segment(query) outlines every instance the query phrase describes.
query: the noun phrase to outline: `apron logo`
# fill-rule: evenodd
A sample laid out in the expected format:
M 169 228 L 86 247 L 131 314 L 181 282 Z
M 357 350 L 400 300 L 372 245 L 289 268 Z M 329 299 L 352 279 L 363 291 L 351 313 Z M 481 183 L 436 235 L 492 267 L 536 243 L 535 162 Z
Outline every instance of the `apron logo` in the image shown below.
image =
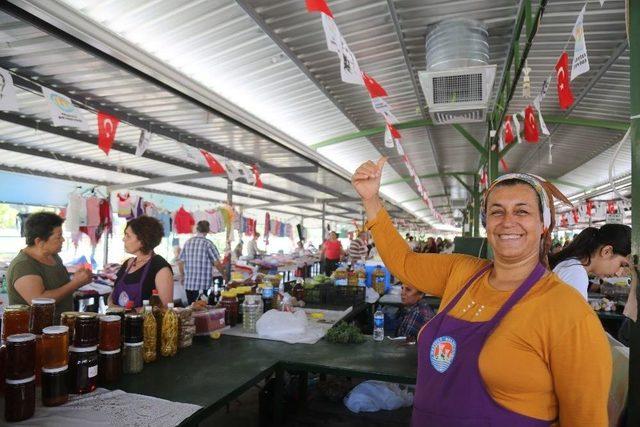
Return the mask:
M 442 336 L 433 341 L 430 351 L 430 360 L 431 364 L 435 370 L 441 373 L 445 372 L 449 368 L 455 357 L 456 351 L 456 342 L 451 336 Z
M 119 296 L 118 299 L 118 305 L 122 306 L 120 307 L 125 307 L 130 299 L 128 295 L 125 291 L 122 291 Z

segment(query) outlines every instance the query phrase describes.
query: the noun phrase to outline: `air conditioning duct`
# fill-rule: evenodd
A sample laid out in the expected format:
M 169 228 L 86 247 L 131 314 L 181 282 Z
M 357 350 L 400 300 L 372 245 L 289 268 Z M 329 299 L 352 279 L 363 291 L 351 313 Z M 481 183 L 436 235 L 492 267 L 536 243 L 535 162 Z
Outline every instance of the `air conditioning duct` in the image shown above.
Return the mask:
M 426 40 L 426 71 L 419 72 L 419 77 L 432 120 L 436 124 L 447 124 L 477 122 L 485 121 L 496 72 L 496 65 L 489 65 L 489 49 L 487 28 L 480 22 L 469 19 L 453 19 L 438 23 L 428 34 Z

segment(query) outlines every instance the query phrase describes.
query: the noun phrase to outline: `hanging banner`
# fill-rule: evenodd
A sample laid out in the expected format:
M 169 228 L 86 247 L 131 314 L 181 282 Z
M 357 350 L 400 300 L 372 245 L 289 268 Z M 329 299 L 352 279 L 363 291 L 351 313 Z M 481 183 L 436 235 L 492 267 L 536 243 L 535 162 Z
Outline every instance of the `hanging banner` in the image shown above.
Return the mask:
M 362 78 L 366 88 L 369 94 L 372 99 L 382 97 L 388 96 L 386 91 L 375 79 L 368 75 L 364 72 L 362 72 Z
M 81 110 L 77 108 L 67 96 L 60 94 L 45 87 L 42 87 L 42 91 L 45 98 L 49 105 L 50 111 L 50 115 L 53 125 L 57 127 L 64 127 L 64 126 L 77 128 L 83 130 L 88 130 L 88 126 L 82 114 Z
M 98 147 L 108 155 L 115 138 L 117 128 L 120 121 L 119 119 L 106 113 L 99 111 L 97 115 L 98 135 Z
M 255 186 L 259 188 L 263 188 L 263 184 L 260 178 L 260 174 L 258 166 L 254 164 L 253 166 L 252 164 L 252 171 L 254 176 Z
M 512 116 L 508 115 L 505 117 L 504 130 L 504 138 L 506 143 L 509 144 L 513 143 L 514 139 L 513 129 L 512 124 Z
M 515 136 L 518 144 L 522 143 L 520 133 L 520 125 L 518 117 L 518 114 L 522 115 L 524 119 L 524 114 L 522 113 L 517 113 L 512 116 L 512 117 L 515 129 Z
M 225 167 L 227 171 L 227 176 L 229 180 L 234 181 L 242 177 L 243 177 L 243 175 L 240 169 L 234 162 L 230 161 L 226 161 L 225 163 Z
M 540 101 L 539 101 L 538 98 L 534 99 L 534 106 L 537 112 L 539 124 L 543 134 L 548 136 L 550 133 L 548 129 L 541 113 Z
M 339 53 L 340 51 L 340 45 L 341 35 L 333 17 L 330 16 L 324 13 L 321 14 L 323 28 L 325 35 L 326 42 L 328 50 L 332 52 Z
M 382 114 L 387 124 L 394 124 L 398 123 L 398 121 L 395 115 L 389 111 L 383 111 L 379 113 Z
M 136 156 L 141 157 L 148 148 L 150 145 L 152 133 L 146 130 L 142 130 L 139 139 L 135 154 Z
M 346 40 L 341 35 L 340 40 L 341 40 L 339 53 L 340 61 L 341 78 L 343 82 L 353 84 L 364 85 L 362 74 L 355 56 L 348 46 Z
M 306 0 L 306 6 L 308 12 L 320 12 L 327 15 L 333 19 L 333 16 L 331 11 L 325 0 Z
M 223 174 L 226 172 L 224 168 L 215 158 L 211 153 L 203 149 L 199 149 L 200 152 L 204 158 L 212 174 L 215 175 Z
M 563 52 L 555 66 L 557 83 L 558 101 L 561 109 L 566 109 L 573 104 L 574 98 L 570 86 L 568 71 L 568 56 L 567 52 Z
M 405 155 L 405 153 L 401 143 L 400 144 L 400 140 L 396 140 L 396 147 L 398 154 L 398 155 L 403 156 Z
M 532 143 L 537 143 L 539 140 L 539 135 L 537 123 L 536 121 L 533 107 L 530 105 L 525 108 L 525 128 L 524 133 L 526 141 Z
M 391 114 L 390 110 L 391 110 L 389 105 L 384 98 L 374 98 L 370 101 L 372 101 L 372 105 L 375 111 L 380 114 L 384 115 L 387 114 Z
M 601 7 L 603 6 L 606 0 L 599 0 Z
M 4 69 L 0 68 L 0 110 L 5 111 L 19 111 L 18 101 L 17 100 L 15 88 L 12 77 L 9 71 Z
M 534 105 L 536 102 L 539 106 L 541 104 L 547 93 L 549 86 L 550 86 L 552 77 L 550 76 L 549 76 L 543 81 L 540 92 L 534 100 Z
M 589 71 L 590 67 L 587 53 L 586 44 L 584 33 L 583 20 L 586 7 L 585 3 L 577 19 L 572 32 L 575 41 L 574 46 L 574 52 L 572 64 L 571 81 L 573 81 L 576 77 Z
M 246 184 L 255 185 L 256 183 L 256 179 L 253 173 L 253 170 L 247 166 L 243 164 L 239 164 L 239 169 L 241 174 L 241 178 L 245 178 L 243 179 L 248 183 Z

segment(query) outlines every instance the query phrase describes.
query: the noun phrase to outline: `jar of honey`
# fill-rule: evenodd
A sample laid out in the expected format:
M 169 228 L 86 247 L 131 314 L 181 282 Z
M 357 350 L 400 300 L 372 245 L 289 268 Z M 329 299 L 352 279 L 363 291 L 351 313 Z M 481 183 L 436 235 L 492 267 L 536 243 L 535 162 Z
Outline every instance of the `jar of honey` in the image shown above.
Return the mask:
M 74 326 L 74 336 L 73 345 L 76 347 L 93 347 L 98 345 L 99 336 L 98 335 L 99 327 L 97 314 L 93 313 L 81 313 L 76 316 Z
M 72 311 L 62 312 L 60 319 L 60 325 L 68 326 L 69 330 L 69 343 L 73 343 L 74 339 L 75 324 L 75 320 L 77 315 L 81 314 L 80 312 Z
M 36 298 L 31 301 L 30 332 L 37 335 L 42 334 L 42 330 L 43 328 L 54 325 L 55 307 L 55 300 L 50 298 Z
M 56 368 L 42 368 L 42 387 L 41 391 L 42 395 L 42 402 L 44 406 L 58 406 L 68 402 L 68 365 Z
M 77 347 L 71 346 L 69 349 L 69 392 L 76 394 L 80 394 L 92 392 L 96 389 L 98 372 L 98 355 L 97 346 L 89 347 Z
M 20 380 L 34 376 L 35 372 L 36 354 L 36 335 L 29 333 L 15 334 L 8 337 L 6 342 L 7 350 L 6 377 L 9 380 Z
M 103 351 L 119 350 L 121 346 L 121 321 L 119 316 L 115 315 L 106 315 L 100 317 L 100 332 L 99 349 Z
M 68 348 L 69 344 L 68 337 L 68 326 L 51 326 L 43 329 L 42 340 L 42 367 L 49 369 L 59 368 L 68 365 Z
M 17 305 L 10 305 L 5 308 L 3 316 L 3 324 L 2 339 L 6 340 L 8 336 L 16 334 L 29 333 L 30 307 L 27 305 L 15 304 Z
M 22 379 L 7 379 L 5 386 L 5 420 L 8 422 L 15 422 L 28 419 L 33 416 L 35 409 L 35 391 L 36 387 L 35 376 Z
M 99 385 L 108 385 L 116 382 L 121 378 L 122 370 L 122 353 L 120 348 L 116 350 L 108 351 L 99 350 L 99 355 L 98 365 Z

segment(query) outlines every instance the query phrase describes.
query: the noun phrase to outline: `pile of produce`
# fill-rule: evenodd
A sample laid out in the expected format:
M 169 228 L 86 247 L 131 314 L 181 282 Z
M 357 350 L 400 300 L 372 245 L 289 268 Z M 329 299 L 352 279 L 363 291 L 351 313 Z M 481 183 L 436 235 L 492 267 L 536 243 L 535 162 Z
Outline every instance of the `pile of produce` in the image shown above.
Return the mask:
M 335 343 L 341 343 L 343 344 L 354 343 L 358 344 L 364 342 L 365 340 L 364 336 L 356 326 L 349 324 L 345 322 L 339 322 L 328 331 L 326 335 L 326 339 L 330 342 Z
M 303 285 L 305 289 L 312 289 L 318 286 L 319 285 L 326 284 L 330 284 L 332 283 L 331 279 L 327 276 L 323 274 L 319 274 L 314 277 L 305 279 L 304 285 Z

